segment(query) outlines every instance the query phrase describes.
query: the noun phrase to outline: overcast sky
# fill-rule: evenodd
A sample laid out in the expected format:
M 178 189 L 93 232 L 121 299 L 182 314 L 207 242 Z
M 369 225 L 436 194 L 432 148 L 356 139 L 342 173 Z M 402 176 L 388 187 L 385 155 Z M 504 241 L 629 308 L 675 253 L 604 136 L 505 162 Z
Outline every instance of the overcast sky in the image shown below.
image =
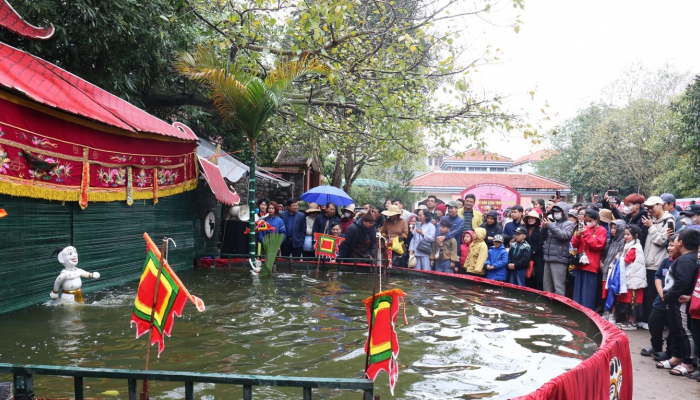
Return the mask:
M 523 24 L 518 35 L 510 28 L 498 28 L 486 24 L 478 28 L 478 34 L 472 45 L 475 49 L 488 43 L 502 51 L 500 64 L 480 67 L 475 83 L 477 87 L 510 96 L 504 102 L 513 110 L 524 108 L 531 114 L 533 122 L 542 116 L 540 109 L 545 102 L 549 103 L 548 113 L 552 120 L 544 125 L 545 131 L 569 118 L 592 101 L 601 98 L 602 90 L 619 77 L 631 65 L 642 63 L 649 69 L 661 68 L 667 62 L 681 72 L 700 73 L 700 25 L 697 21 L 700 14 L 700 0 L 666 0 L 662 1 L 640 0 L 592 0 L 580 1 L 558 0 L 526 0 L 524 10 L 514 10 L 506 1 L 493 21 L 501 23 L 519 14 Z M 516 158 L 540 148 L 514 135 L 504 147 L 501 137 L 495 137 L 488 149 L 506 156 Z M 528 93 L 533 89 L 537 92 L 533 101 Z

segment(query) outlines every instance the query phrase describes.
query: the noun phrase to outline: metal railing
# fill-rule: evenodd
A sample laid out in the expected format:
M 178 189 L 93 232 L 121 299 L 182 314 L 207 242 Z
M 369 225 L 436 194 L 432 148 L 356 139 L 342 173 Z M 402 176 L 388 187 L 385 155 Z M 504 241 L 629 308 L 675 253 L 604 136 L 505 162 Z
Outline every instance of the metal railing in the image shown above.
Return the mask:
M 363 390 L 363 400 L 373 400 L 373 381 L 368 379 L 353 379 L 329 378 L 273 376 L 212 373 L 120 369 L 89 368 L 41 365 L 25 365 L 0 363 L 0 372 L 10 373 L 14 374 L 14 395 L 16 400 L 34 400 L 33 375 L 68 376 L 74 377 L 74 388 L 75 400 L 84 400 L 84 378 L 100 378 L 128 380 L 128 400 L 137 400 L 137 380 L 185 382 L 185 400 L 194 400 L 194 383 L 217 383 L 243 386 L 243 400 L 253 400 L 253 386 L 295 387 L 302 388 L 303 400 L 312 400 L 312 389 L 319 388 L 354 390 Z

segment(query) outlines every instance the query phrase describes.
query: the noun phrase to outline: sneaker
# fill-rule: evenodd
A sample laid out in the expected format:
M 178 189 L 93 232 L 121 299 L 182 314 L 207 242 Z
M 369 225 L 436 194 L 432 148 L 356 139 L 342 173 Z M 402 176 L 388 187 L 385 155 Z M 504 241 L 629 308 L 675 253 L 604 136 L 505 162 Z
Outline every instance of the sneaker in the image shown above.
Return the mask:
M 638 327 L 636 325 L 629 322 L 627 322 L 621 329 L 625 331 L 633 331 L 638 329 Z
M 636 325 L 638 327 L 647 330 L 649 330 L 648 323 L 644 322 L 637 322 Z
M 610 316 L 610 312 L 609 311 L 605 311 L 602 315 L 602 318 L 606 320 L 609 320 Z
M 616 324 L 617 321 L 616 320 L 615 314 L 611 313 L 610 313 L 608 318 L 609 322 L 613 323 L 611 324 Z

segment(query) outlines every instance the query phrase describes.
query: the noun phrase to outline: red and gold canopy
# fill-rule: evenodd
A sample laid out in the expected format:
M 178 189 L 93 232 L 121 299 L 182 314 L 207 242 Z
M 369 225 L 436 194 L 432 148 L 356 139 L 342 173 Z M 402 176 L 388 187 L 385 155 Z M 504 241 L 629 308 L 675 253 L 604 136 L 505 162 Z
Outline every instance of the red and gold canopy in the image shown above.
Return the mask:
M 197 183 L 196 135 L 182 124 L 170 125 L 127 102 L 46 61 L 0 42 L 0 194 L 67 201 L 78 201 L 84 209 L 90 201 L 114 201 L 123 200 L 130 204 L 135 199 L 155 199 L 193 189 Z M 4 0 L 0 0 L 0 26 L 31 39 L 49 39 L 54 28 L 37 28 L 24 21 Z

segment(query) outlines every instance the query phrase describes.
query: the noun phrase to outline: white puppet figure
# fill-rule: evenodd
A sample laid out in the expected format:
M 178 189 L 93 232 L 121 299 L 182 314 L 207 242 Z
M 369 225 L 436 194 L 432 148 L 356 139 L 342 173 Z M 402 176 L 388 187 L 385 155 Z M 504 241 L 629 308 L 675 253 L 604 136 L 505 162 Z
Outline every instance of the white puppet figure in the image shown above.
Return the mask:
M 72 246 L 68 246 L 59 251 L 58 250 L 53 253 L 58 252 L 58 260 L 64 267 L 54 283 L 53 291 L 49 294 L 52 299 L 59 299 L 59 289 L 62 287 L 61 299 L 68 300 L 73 300 L 78 303 L 84 303 L 84 299 L 81 288 L 82 284 L 81 277 L 93 279 L 98 279 L 100 276 L 99 272 L 90 273 L 76 267 L 78 260 L 78 254 L 76 249 Z

